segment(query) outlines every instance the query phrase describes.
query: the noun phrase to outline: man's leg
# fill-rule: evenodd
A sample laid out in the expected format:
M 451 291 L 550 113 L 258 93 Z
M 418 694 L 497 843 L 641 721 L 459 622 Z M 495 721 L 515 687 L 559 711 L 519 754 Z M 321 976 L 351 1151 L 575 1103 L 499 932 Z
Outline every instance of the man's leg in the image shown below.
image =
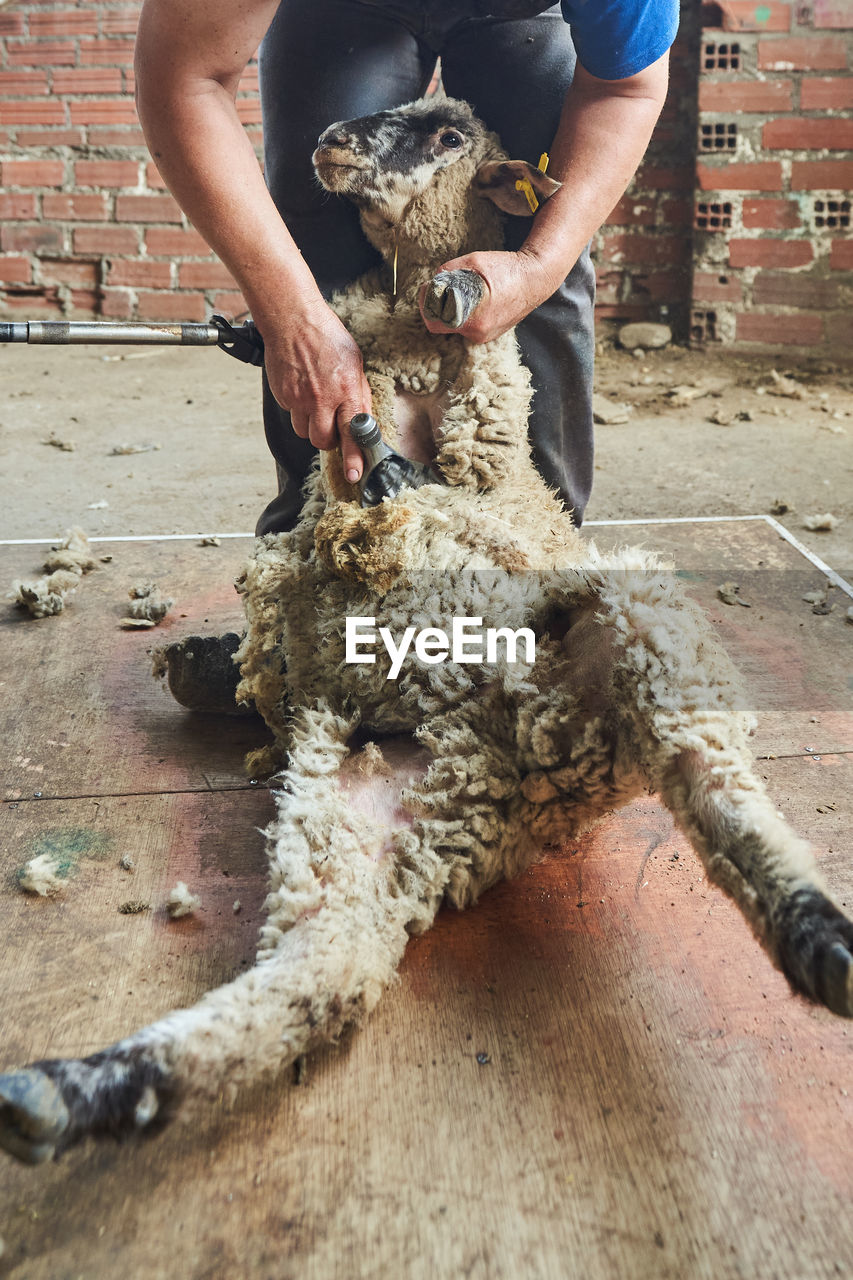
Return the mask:
M 481 19 L 457 23 L 449 32 L 442 47 L 442 79 L 448 94 L 470 102 L 478 116 L 498 134 L 510 157 L 536 163 L 553 139 L 575 64 L 574 47 L 558 6 L 532 18 L 515 20 Z M 593 469 L 592 386 L 594 351 L 593 317 L 594 272 L 586 250 L 559 290 L 518 325 L 517 334 L 524 362 L 530 370 L 535 391 L 530 422 L 530 434 L 535 464 L 548 483 L 556 487 L 579 525 L 590 493 Z M 527 218 L 507 218 L 506 248 L 519 249 L 530 228 Z
M 405 9 L 410 9 L 413 24 L 418 22 L 417 6 L 361 3 L 357 0 L 283 0 L 260 52 L 260 84 L 264 126 L 265 172 L 270 193 L 325 297 L 378 264 L 379 256 L 363 235 L 355 207 L 322 191 L 313 172 L 310 159 L 320 133 L 330 124 L 402 104 L 421 95 L 430 81 L 436 60 L 405 22 Z M 260 516 L 257 533 L 285 530 L 294 524 L 302 504 L 302 487 L 317 450 L 293 433 L 289 414 L 279 407 L 264 380 L 264 424 L 268 444 L 276 460 L 280 493 Z

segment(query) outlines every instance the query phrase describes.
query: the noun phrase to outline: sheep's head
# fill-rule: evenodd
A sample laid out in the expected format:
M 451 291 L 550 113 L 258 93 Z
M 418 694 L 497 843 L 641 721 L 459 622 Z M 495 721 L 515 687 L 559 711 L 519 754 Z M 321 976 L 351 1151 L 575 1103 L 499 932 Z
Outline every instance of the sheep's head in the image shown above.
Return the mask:
M 359 208 L 366 235 L 386 255 L 395 243 L 409 248 L 409 260 L 428 262 L 470 250 L 500 247 L 500 225 L 493 206 L 514 213 L 528 213 L 526 197 L 515 188 L 517 179 L 530 176 L 542 200 L 559 186 L 525 161 L 507 161 L 496 136 L 488 131 L 465 102 L 446 98 L 420 100 L 394 109 L 331 125 L 321 136 L 312 159 L 319 181 L 329 191 L 346 196 Z

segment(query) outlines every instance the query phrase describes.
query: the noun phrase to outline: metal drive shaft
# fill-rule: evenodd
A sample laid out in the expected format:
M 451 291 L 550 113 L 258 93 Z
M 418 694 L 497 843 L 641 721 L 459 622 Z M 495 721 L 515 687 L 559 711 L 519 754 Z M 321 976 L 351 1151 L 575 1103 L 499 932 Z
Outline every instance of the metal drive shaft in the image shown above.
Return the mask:
M 218 346 L 222 337 L 221 329 L 214 323 L 160 323 L 89 321 L 24 321 L 20 322 L 0 322 L 0 342 L 15 342 L 42 345 L 64 345 L 93 343 L 143 345 L 156 344 L 195 346 Z

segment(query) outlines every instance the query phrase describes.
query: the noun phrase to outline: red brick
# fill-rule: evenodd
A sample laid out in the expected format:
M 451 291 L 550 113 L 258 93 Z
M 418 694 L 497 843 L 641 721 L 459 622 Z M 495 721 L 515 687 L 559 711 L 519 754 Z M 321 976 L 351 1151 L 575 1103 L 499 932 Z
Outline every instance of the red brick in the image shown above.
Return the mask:
M 55 260 L 42 258 L 40 262 L 40 283 L 51 285 L 68 285 L 76 287 L 94 288 L 98 285 L 99 267 L 96 262 L 70 259 Z
M 0 180 L 5 187 L 62 187 L 64 179 L 64 163 L 59 160 L 34 160 L 17 159 L 0 161 Z
M 243 318 L 248 314 L 249 307 L 241 293 L 232 291 L 216 293 L 213 299 L 213 310 L 224 315 L 231 320 L 238 317 Z
M 773 230 L 795 229 L 801 226 L 800 208 L 794 201 L 779 199 L 761 199 L 745 198 L 742 207 L 742 218 L 744 227 Z
M 839 160 L 819 160 L 817 161 L 794 161 L 792 165 L 791 190 L 830 190 L 845 191 L 853 189 L 853 161 Z
M 153 162 L 149 162 L 146 166 L 145 173 L 145 178 L 146 184 L 149 188 L 157 190 L 166 190 L 166 185 L 156 166 Z
M 259 86 L 258 67 L 255 65 L 247 68 L 243 74 L 239 82 L 238 89 L 238 94 L 257 94 L 259 90 Z
M 25 257 L 0 256 L 0 281 L 7 283 L 30 283 L 32 278 L 32 269 L 29 259 Z
M 46 71 L 40 70 L 19 70 L 17 71 L 0 71 L 0 94 L 16 96 L 35 94 L 46 94 L 49 90 Z
M 840 292 L 840 282 L 836 279 L 820 278 L 807 273 L 763 271 L 758 274 L 753 284 L 753 301 L 756 305 L 783 306 L 821 311 L 825 311 L 841 306 L 843 302 Z
M 99 67 L 56 70 L 53 74 L 52 79 L 53 92 L 62 95 L 76 95 L 121 93 L 123 89 L 122 73 L 120 69 Z
M 788 119 L 779 119 L 766 122 L 763 128 L 763 147 L 769 149 L 815 150 L 824 149 L 853 150 L 853 119 L 835 118 L 814 119 L 793 117 Z
M 138 120 L 133 102 L 121 97 L 111 99 L 89 99 L 77 102 L 71 101 L 68 105 L 72 124 L 86 125 L 91 124 L 136 124 Z
M 54 99 L 30 99 L 28 100 L 10 100 L 0 101 L 0 124 L 10 125 L 23 124 L 32 125 L 36 124 L 61 125 L 66 123 L 66 104 L 62 101 Z
M 802 266 L 813 261 L 813 249 L 810 241 L 771 239 L 765 237 L 758 239 L 733 239 L 729 241 L 729 259 L 731 267 L 749 267 L 747 266 L 790 268 Z
M 63 65 L 74 65 L 76 60 L 76 45 L 71 41 L 34 41 L 29 40 L 20 42 L 14 42 L 6 46 L 6 66 L 32 66 L 41 67 Z
M 139 165 L 135 161 L 109 160 L 80 160 L 75 165 L 75 180 L 77 185 L 85 187 L 89 186 L 115 188 L 120 187 L 135 187 L 139 180 Z
M 138 12 L 135 10 L 123 13 L 119 11 L 108 12 L 103 15 L 101 26 L 103 35 L 108 36 L 135 35 L 138 23 Z
M 129 291 L 124 289 L 102 289 L 99 310 L 100 314 L 107 318 L 118 319 L 131 319 L 134 311 L 132 297 Z
M 698 183 L 701 190 L 721 191 L 728 190 L 761 191 L 781 191 L 783 183 L 781 164 L 777 161 L 749 163 L 729 163 L 725 162 L 715 165 L 697 163 L 696 170 Z
M 140 236 L 138 230 L 130 227 L 102 226 L 75 228 L 73 232 L 73 244 L 75 253 L 104 254 L 123 254 L 136 255 L 139 251 Z
M 627 194 L 623 196 L 605 220 L 605 224 L 615 226 L 621 225 L 630 226 L 654 226 L 656 219 L 655 201 Z
M 693 278 L 692 297 L 694 302 L 709 302 L 728 301 L 739 302 L 742 297 L 743 288 L 740 278 L 735 276 L 705 272 L 694 272 Z
M 677 270 L 646 273 L 632 273 L 630 277 L 630 292 L 627 301 L 652 300 L 657 303 L 679 302 L 685 297 L 684 271 Z
M 227 268 L 220 262 L 214 262 L 188 263 L 180 264 L 178 282 L 180 288 L 209 289 L 217 288 L 229 290 L 234 288 L 235 284 L 234 280 Z
M 853 270 L 853 239 L 832 241 L 830 255 L 830 268 L 841 270 Z
M 186 257 L 208 257 L 211 253 L 211 249 L 200 234 L 194 229 L 152 228 L 146 231 L 145 240 L 147 253 L 151 256 Z
M 80 66 L 92 65 L 115 66 L 128 66 L 132 64 L 134 53 L 134 40 L 115 39 L 100 39 L 81 41 L 80 48 Z
M 605 258 L 615 259 L 616 254 L 621 255 L 616 260 L 628 263 L 677 265 L 688 260 L 690 251 L 690 242 L 687 236 L 666 235 L 662 236 L 636 235 L 624 233 L 604 237 L 603 252 Z
M 791 3 L 780 3 L 776 0 L 758 4 L 753 0 L 720 0 L 720 7 L 722 11 L 722 28 L 727 31 L 761 32 L 780 31 L 789 31 L 791 24 Z
M 693 218 L 693 201 L 687 197 L 664 201 L 661 210 L 664 224 L 671 228 L 692 226 Z
M 205 319 L 207 311 L 203 295 L 199 293 L 154 292 L 150 293 L 141 292 L 138 296 L 138 315 L 143 319 L 174 321 L 200 321 Z
M 819 345 L 823 338 L 823 319 L 818 315 L 800 314 L 790 315 L 754 313 L 738 314 L 736 318 L 736 341 L 772 345 L 813 346 Z
M 61 314 L 62 306 L 57 288 L 28 287 L 14 287 L 4 293 L 4 300 L 8 308 L 15 309 L 22 318 L 32 318 L 37 315 L 50 316 Z
M 94 317 L 100 313 L 100 293 L 99 289 L 81 290 L 71 289 L 70 294 L 70 304 L 71 314 L 76 317 Z
M 15 253 L 26 253 L 44 250 L 59 252 L 64 248 L 64 236 L 59 228 L 42 224 L 14 226 L 0 226 L 0 250 Z
M 116 199 L 116 220 L 120 222 L 147 223 L 180 223 L 182 214 L 179 207 L 174 199 L 167 195 L 118 195 Z
M 623 321 L 643 320 L 649 318 L 653 309 L 647 304 L 637 304 L 617 303 L 619 304 L 596 306 L 595 311 L 596 318 L 600 320 L 612 319 Z
M 846 42 L 843 37 L 825 36 L 788 37 L 770 38 L 758 41 L 758 68 L 764 70 L 815 70 L 842 70 L 847 68 L 847 55 Z
M 145 140 L 141 129 L 137 123 L 135 127 L 112 128 L 93 126 L 88 130 L 89 141 L 92 146 L 109 147 L 113 146 L 128 147 L 145 147 Z
M 850 11 L 849 0 L 814 0 L 813 6 L 812 23 L 817 28 L 838 28 L 843 29 L 853 27 L 853 22 Z
M 103 194 L 63 194 L 61 195 L 44 195 L 42 202 L 42 210 L 45 220 L 70 221 L 87 221 L 92 222 L 106 220 L 109 216 L 108 198 Z
M 84 141 L 83 131 L 79 129 L 57 129 L 46 128 L 26 130 L 19 129 L 16 136 L 18 144 L 24 147 L 81 146 Z
M 4 37 L 23 33 L 25 29 L 23 15 L 19 13 L 15 14 L 0 14 L 0 36 Z
M 853 109 L 853 78 L 845 76 L 828 78 L 805 77 L 801 82 L 800 103 L 802 110 L 844 110 Z
M 37 217 L 36 195 L 29 193 L 0 193 L 0 220 L 8 221 L 29 219 Z
M 700 112 L 770 112 L 790 110 L 792 106 L 792 82 L 788 80 L 766 81 L 751 80 L 745 81 L 712 81 L 702 78 L 699 83 L 698 104 Z
M 32 37 L 56 35 L 66 36 L 75 35 L 96 35 L 98 31 L 98 19 L 95 11 L 82 9 L 56 11 L 51 5 L 47 10 L 41 12 L 31 8 L 29 18 L 29 30 Z
M 667 168 L 654 165 L 643 165 L 637 174 L 634 185 L 638 189 L 648 188 L 653 189 L 680 190 L 692 189 L 694 181 L 694 173 L 692 165 L 679 168 Z
M 136 89 L 135 72 L 131 69 L 125 69 L 123 73 L 124 87 L 124 92 L 135 98 Z
M 171 267 L 169 263 L 144 260 L 120 260 L 111 261 L 106 283 L 115 286 L 142 287 L 150 289 L 171 289 Z

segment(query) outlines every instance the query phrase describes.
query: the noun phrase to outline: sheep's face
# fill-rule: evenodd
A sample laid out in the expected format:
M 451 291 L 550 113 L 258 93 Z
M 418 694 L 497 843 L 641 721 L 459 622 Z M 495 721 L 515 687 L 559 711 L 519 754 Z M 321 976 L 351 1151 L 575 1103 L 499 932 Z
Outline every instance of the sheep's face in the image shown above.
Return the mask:
M 466 104 L 447 99 L 436 101 L 418 101 L 397 109 L 333 124 L 321 136 L 312 159 L 319 181 L 327 190 L 346 196 L 366 213 L 375 214 L 396 225 L 410 204 L 431 185 L 438 173 L 467 159 L 470 172 L 486 151 L 487 133 Z

